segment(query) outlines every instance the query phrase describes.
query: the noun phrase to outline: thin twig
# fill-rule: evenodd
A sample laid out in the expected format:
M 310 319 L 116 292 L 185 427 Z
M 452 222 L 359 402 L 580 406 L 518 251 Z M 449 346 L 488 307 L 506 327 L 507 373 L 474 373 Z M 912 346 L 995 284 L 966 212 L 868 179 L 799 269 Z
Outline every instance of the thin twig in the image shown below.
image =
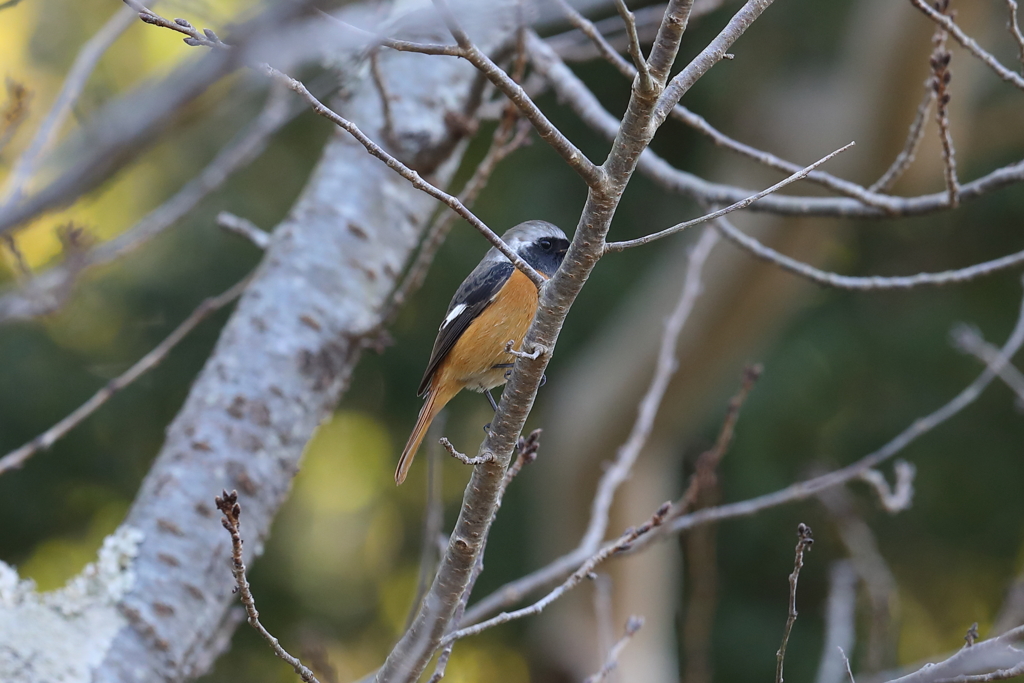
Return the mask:
M 458 451 L 446 437 L 441 437 L 438 442 L 452 457 L 466 465 L 473 466 L 496 461 L 494 453 L 486 453 L 477 457 L 470 457 Z
M 974 55 L 988 66 L 1003 80 L 1024 91 L 1024 77 L 1006 68 L 992 55 L 979 46 L 973 39 L 962 31 L 950 17 L 935 9 L 925 0 L 910 0 L 914 5 L 934 22 L 946 31 L 963 47 Z
M 615 6 L 625 25 L 628 39 L 628 51 L 639 74 L 639 85 L 641 93 L 654 93 L 654 86 L 649 67 L 643 55 L 638 34 L 635 16 L 629 10 L 624 0 L 615 0 Z
M 29 105 L 32 98 L 31 92 L 21 83 L 7 76 L 5 86 L 7 93 L 7 101 L 0 113 L 0 155 L 16 133 L 20 126 L 25 120 L 29 112 Z
M 484 74 L 503 94 L 519 108 L 525 118 L 531 122 L 541 138 L 550 145 L 577 174 L 591 187 L 601 187 L 606 179 L 604 170 L 588 159 L 546 116 L 533 101 L 523 88 L 474 45 L 460 25 L 445 0 L 432 0 L 462 51 L 460 56 L 468 61 Z
M 955 347 L 959 350 L 974 356 L 990 367 L 999 359 L 999 349 L 985 341 L 976 327 L 964 324 L 960 324 L 955 326 L 951 332 L 951 339 Z M 998 375 L 1004 382 L 1017 396 L 1017 402 L 1019 406 L 1024 406 L 1024 374 L 1013 365 L 1007 363 L 999 366 Z
M 437 252 L 448 233 L 461 216 L 457 212 L 446 210 L 437 216 L 428 229 L 415 258 L 401 282 L 391 295 L 381 319 L 389 324 L 407 300 L 422 284 Z M 528 143 L 530 127 L 521 123 L 511 128 L 505 125 L 503 121 L 495 130 L 491 145 L 485 156 L 463 188 L 458 198 L 464 205 L 471 208 L 489 181 L 498 164 L 514 151 Z M 516 133 L 509 139 L 513 129 Z
M 251 276 L 247 276 L 220 295 L 206 299 L 167 337 L 125 372 L 109 382 L 78 408 L 53 426 L 21 447 L 0 458 L 0 474 L 23 465 L 26 460 L 35 454 L 50 447 L 104 404 L 117 393 L 163 361 L 171 350 L 205 319 L 240 296 L 248 285 Z
M 849 465 L 823 475 L 792 484 L 777 491 L 745 500 L 703 509 L 675 518 L 664 525 L 659 532 L 639 540 L 633 550 L 639 551 L 655 540 L 705 524 L 749 516 L 770 508 L 808 499 L 822 491 L 860 478 L 864 471 L 874 468 L 896 455 L 912 443 L 956 415 L 974 402 L 996 376 L 999 370 L 1024 344 L 1024 299 L 1016 323 L 995 362 L 991 364 L 972 382 L 942 407 L 917 420 L 880 448 Z M 589 556 L 581 546 L 554 560 L 547 565 L 501 587 L 480 601 L 467 613 L 464 623 L 472 623 L 521 600 L 530 593 L 561 579 L 576 568 Z
M 195 47 L 201 46 L 210 48 L 227 49 L 231 46 L 221 41 L 212 29 L 205 28 L 201 31 L 193 26 L 190 22 L 182 18 L 177 18 L 171 21 L 157 14 L 140 3 L 136 0 L 123 0 L 126 4 L 138 13 L 139 19 L 146 23 L 181 33 L 188 36 L 182 40 L 188 45 Z
M 517 443 L 517 456 L 506 472 L 499 490 L 496 500 L 497 509 L 500 509 L 505 493 L 512 481 L 526 464 L 532 463 L 536 459 L 540 443 L 541 429 L 536 429 L 527 437 L 520 437 Z M 478 558 L 466 588 L 461 596 L 453 618 L 452 623 L 458 625 L 464 615 L 470 597 L 477 581 L 483 570 L 483 561 L 485 546 Z M 428 683 L 438 683 L 444 677 L 454 644 L 454 639 L 441 647 L 441 651 L 438 656 L 434 671 Z
M 1024 74 L 1024 34 L 1021 30 L 1018 19 L 1018 5 L 1016 0 L 1006 0 L 1009 17 L 1008 18 L 1007 27 L 1017 44 L 1018 48 L 1018 58 L 1021 63 L 1022 74 Z
M 851 142 L 770 187 L 724 208 L 694 219 L 680 223 L 655 233 L 628 241 L 612 242 L 605 245 L 605 253 L 622 251 L 628 248 L 644 245 L 679 232 L 693 226 L 710 221 L 737 210 L 745 209 L 752 204 L 792 183 L 802 179 L 814 169 L 854 146 L 855 142 Z
M 798 540 L 795 549 L 794 569 L 789 578 L 789 606 L 787 619 L 781 644 L 776 656 L 777 657 L 775 683 L 784 683 L 783 670 L 786 651 L 793 626 L 797 618 L 796 600 L 799 575 L 804 563 L 804 554 L 811 549 L 813 538 L 811 528 L 801 522 L 797 529 Z
M 218 226 L 238 235 L 244 238 L 261 250 L 265 250 L 270 246 L 271 240 L 270 234 L 259 228 L 256 224 L 249 220 L 226 211 L 221 211 L 214 220 Z
M 352 122 L 341 116 L 325 105 L 309 91 L 303 83 L 265 64 L 264 68 L 267 74 L 281 82 L 308 101 L 314 112 L 330 121 L 350 134 L 371 154 L 407 180 L 417 189 L 437 199 L 451 208 L 475 228 L 539 288 L 544 284 L 545 280 L 495 233 L 463 204 L 459 199 L 438 188 L 421 177 L 419 173 L 410 168 L 379 146 L 368 137 Z
M 896 480 L 894 485 L 890 488 L 884 475 L 876 469 L 869 469 L 860 474 L 860 479 L 873 487 L 884 509 L 892 515 L 909 509 L 913 501 L 914 489 L 913 484 L 916 473 L 916 468 L 912 463 L 902 460 L 896 460 L 894 467 Z
M 379 53 L 378 49 L 371 49 L 369 53 L 369 59 L 371 76 L 380 97 L 383 120 L 382 132 L 386 141 L 393 145 L 395 141 L 393 115 L 391 106 L 392 96 L 387 85 L 380 67 Z
M 135 20 L 134 13 L 125 8 L 114 14 L 101 29 L 84 44 L 78 53 L 53 104 L 38 128 L 31 142 L 14 164 L 0 193 L 0 213 L 12 206 L 20 200 L 26 183 L 36 171 L 41 155 L 52 143 L 81 93 L 100 58 L 114 42 Z
M 925 664 L 921 669 L 907 675 L 894 679 L 889 683 L 983 683 L 989 680 L 1000 680 L 1024 673 L 1024 652 L 1017 646 L 1024 635 L 1024 626 L 1019 626 L 996 637 L 976 643 L 969 647 L 963 647 L 951 656 L 941 662 Z M 988 669 L 991 673 L 983 674 L 963 675 L 964 671 L 984 671 Z
M 932 72 L 930 83 L 937 104 L 936 115 L 939 130 L 944 166 L 944 175 L 950 208 L 958 206 L 960 201 L 960 185 L 957 176 L 956 162 L 948 111 L 950 96 L 948 89 L 951 78 L 949 67 L 952 54 L 946 48 L 947 32 L 938 30 L 934 39 L 935 47 L 929 61 Z M 949 0 L 937 0 L 936 5 L 944 15 L 949 15 Z
M 463 628 L 448 635 L 442 640 L 443 644 L 479 633 L 492 627 L 517 619 L 538 614 L 566 593 L 574 588 L 592 573 L 595 568 L 614 554 L 628 550 L 634 542 L 662 524 L 671 510 L 672 504 L 666 501 L 649 520 L 637 528 L 628 530 L 614 542 L 594 554 L 585 562 L 559 586 L 530 606 L 511 612 L 504 612 L 493 618 L 469 627 Z
M 224 491 L 214 499 L 217 509 L 223 513 L 222 524 L 231 536 L 232 550 L 232 571 L 236 584 L 236 590 L 239 594 L 247 615 L 248 623 L 271 647 L 275 655 L 290 665 L 305 683 L 319 683 L 314 673 L 297 658 L 288 653 L 278 640 L 260 622 L 258 613 L 246 574 L 246 568 L 243 558 L 243 540 L 240 533 L 240 520 L 241 508 L 236 490 L 231 492 Z
M 590 521 L 578 547 L 590 554 L 599 546 L 607 530 L 611 506 L 618 487 L 629 478 L 632 468 L 647 442 L 669 383 L 678 368 L 676 357 L 679 337 L 703 289 L 702 280 L 703 268 L 717 241 L 714 231 L 705 230 L 689 252 L 687 270 L 679 300 L 674 309 L 666 321 L 651 382 L 637 409 L 637 415 L 629 435 L 618 451 L 612 465 L 606 469 L 598 485 L 591 507 Z
M 609 650 L 604 663 L 599 671 L 585 679 L 584 683 L 601 683 L 617 668 L 619 658 L 632 638 L 644 625 L 644 617 L 635 615 L 629 617 L 626 624 L 624 634 Z
M 205 168 L 175 194 L 116 237 L 87 251 L 75 252 L 73 257 L 36 275 L 30 283 L 0 296 L 0 321 L 31 318 L 55 311 L 64 303 L 74 288 L 76 279 L 86 270 L 107 264 L 138 248 L 174 224 L 191 210 L 204 198 L 221 186 L 237 170 L 252 160 L 264 150 L 270 137 L 302 109 L 297 104 L 293 106 L 284 87 L 273 87 L 260 114 L 221 149 Z
M 935 90 L 931 87 L 930 78 L 925 84 L 925 91 L 917 108 L 915 116 L 911 124 L 903 147 L 890 166 L 875 183 L 868 187 L 869 192 L 889 192 L 898 180 L 913 163 L 926 131 L 926 124 L 933 104 L 935 100 Z
M 862 291 L 908 289 L 920 286 L 939 286 L 963 283 L 1024 264 L 1024 250 L 996 259 L 960 269 L 931 273 L 923 273 L 907 276 L 847 276 L 822 270 L 787 256 L 767 246 L 738 229 L 727 218 L 717 218 L 714 226 L 728 239 L 756 257 L 821 285 L 843 289 Z
M 857 584 L 858 575 L 851 561 L 843 559 L 833 562 L 829 569 L 829 587 L 825 613 L 824 645 L 822 649 L 822 655 L 814 683 L 843 683 L 847 676 L 848 663 L 845 659 L 844 648 L 852 651 L 855 643 L 856 629 Z

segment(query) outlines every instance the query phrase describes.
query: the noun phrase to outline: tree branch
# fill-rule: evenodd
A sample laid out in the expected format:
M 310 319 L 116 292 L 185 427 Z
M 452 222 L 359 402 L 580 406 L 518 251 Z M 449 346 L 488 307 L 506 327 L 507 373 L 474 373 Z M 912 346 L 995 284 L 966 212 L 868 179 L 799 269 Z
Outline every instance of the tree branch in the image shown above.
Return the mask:
M 715 220 L 715 227 L 723 236 L 761 260 L 771 263 L 787 271 L 821 285 L 842 289 L 865 291 L 908 289 L 921 286 L 941 286 L 966 282 L 1024 264 L 1024 250 L 993 260 L 960 269 L 933 273 L 921 273 L 909 276 L 846 276 L 821 270 L 775 251 L 738 229 L 724 217 Z
M 679 232 L 693 226 L 717 219 L 731 212 L 747 208 L 759 200 L 776 192 L 786 186 L 804 178 L 814 169 L 854 146 L 854 141 L 836 150 L 803 169 L 770 187 L 722 209 L 710 213 L 692 220 L 683 222 L 650 235 L 627 241 L 609 243 L 605 245 L 605 252 L 618 252 L 630 248 L 647 244 Z
M 12 451 L 0 458 L 0 475 L 12 469 L 20 468 L 30 457 L 43 450 L 47 450 L 57 441 L 95 412 L 111 398 L 164 360 L 173 348 L 210 315 L 231 303 L 240 296 L 248 285 L 251 279 L 247 276 L 220 295 L 206 299 L 167 337 L 126 371 L 109 382 L 82 405 L 56 424 L 21 447 Z
M 923 0 L 911 0 L 912 4 L 939 26 L 950 34 L 961 46 L 983 62 L 1003 80 L 1024 91 L 1024 78 L 1003 66 L 995 57 L 983 49 L 969 36 L 962 31 L 950 17 L 937 10 Z

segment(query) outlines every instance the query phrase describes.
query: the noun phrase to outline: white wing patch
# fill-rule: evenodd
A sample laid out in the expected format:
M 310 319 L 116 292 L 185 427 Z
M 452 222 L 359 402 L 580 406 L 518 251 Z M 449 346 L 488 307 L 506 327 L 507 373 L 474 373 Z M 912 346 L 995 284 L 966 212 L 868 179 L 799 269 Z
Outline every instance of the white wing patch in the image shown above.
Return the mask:
M 442 323 L 439 329 L 442 330 L 454 321 L 467 307 L 465 303 L 460 303 L 453 308 L 448 314 Z

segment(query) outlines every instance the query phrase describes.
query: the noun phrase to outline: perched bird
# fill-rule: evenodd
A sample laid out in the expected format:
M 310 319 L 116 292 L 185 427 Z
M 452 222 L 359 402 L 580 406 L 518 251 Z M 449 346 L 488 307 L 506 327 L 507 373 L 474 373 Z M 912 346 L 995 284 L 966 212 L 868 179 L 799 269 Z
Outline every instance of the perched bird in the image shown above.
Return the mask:
M 402 453 L 395 475 L 396 485 L 404 481 L 419 446 L 435 416 L 462 389 L 484 392 L 492 407 L 497 409 L 489 390 L 506 382 L 506 372 L 515 358 L 504 350 L 511 339 L 517 351 L 536 312 L 539 298 L 536 285 L 495 248 L 491 248 L 456 291 L 442 323 L 417 394 L 426 397 L 415 426 Z M 561 264 L 569 244 L 565 234 L 553 224 L 532 219 L 511 228 L 501 236 L 513 251 L 543 276 L 549 279 Z

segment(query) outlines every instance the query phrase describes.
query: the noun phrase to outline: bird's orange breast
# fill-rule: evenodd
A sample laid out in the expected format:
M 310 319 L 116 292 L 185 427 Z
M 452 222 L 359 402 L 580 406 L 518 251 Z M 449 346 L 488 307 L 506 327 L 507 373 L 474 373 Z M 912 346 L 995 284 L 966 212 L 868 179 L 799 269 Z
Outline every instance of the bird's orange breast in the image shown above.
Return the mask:
M 493 366 L 514 362 L 514 357 L 503 350 L 509 340 L 515 340 L 514 348 L 518 350 L 533 318 L 538 304 L 538 291 L 535 284 L 516 268 L 494 299 L 468 327 L 455 344 L 436 372 L 432 384 L 437 387 L 440 383 L 455 382 L 466 388 L 481 391 L 492 388 L 504 383 L 507 369 Z

